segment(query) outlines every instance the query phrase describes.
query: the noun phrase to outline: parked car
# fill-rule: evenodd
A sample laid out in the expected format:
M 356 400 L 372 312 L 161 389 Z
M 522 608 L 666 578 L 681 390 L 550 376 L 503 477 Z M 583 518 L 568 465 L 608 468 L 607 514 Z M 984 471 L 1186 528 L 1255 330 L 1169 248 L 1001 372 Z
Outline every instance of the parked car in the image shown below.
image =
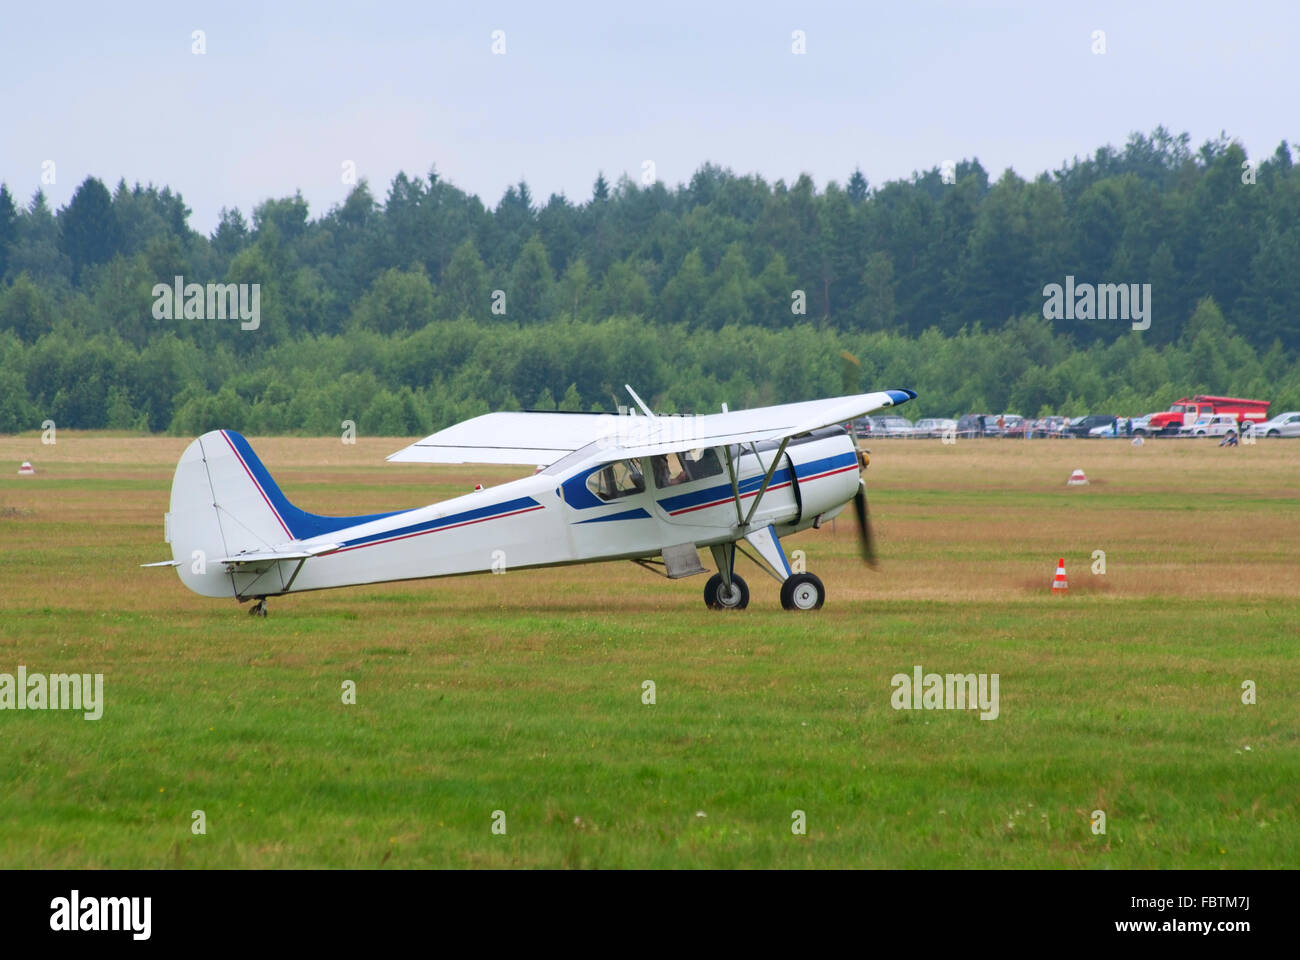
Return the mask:
M 983 436 L 987 434 L 987 426 L 991 418 L 994 422 L 997 418 L 984 414 L 966 414 L 959 418 L 957 424 L 957 435 L 965 437 L 972 437 Z
M 1073 418 L 1063 432 L 1065 436 L 1077 438 L 1087 438 L 1094 427 L 1110 425 L 1115 420 L 1115 416 L 1097 415 L 1087 415 Z
M 1009 438 L 1024 438 L 1028 422 L 1024 417 L 1016 414 L 1002 414 L 1004 425 L 1000 432 L 1002 436 Z M 998 418 L 994 417 L 995 423 Z
M 1181 427 L 1180 436 L 1223 436 L 1229 433 L 1236 433 L 1239 429 L 1238 415 L 1234 413 L 1215 414 L 1199 417 L 1192 425 Z
M 955 435 L 957 428 L 957 420 L 941 418 L 923 418 L 914 424 L 911 435 L 914 438 L 936 438 L 946 435 Z
M 852 422 L 852 427 L 854 435 L 859 438 L 866 438 L 872 436 L 872 422 L 870 417 L 862 417 Z
M 1266 422 L 1258 424 L 1253 428 L 1256 436 L 1275 437 L 1300 437 L 1300 412 L 1293 411 L 1279 414 Z
M 1068 423 L 1068 418 L 1057 416 L 1041 417 L 1026 423 L 1026 431 L 1030 437 L 1060 437 L 1063 430 Z
M 1122 417 L 1104 424 L 1091 428 L 1088 433 L 1088 436 L 1094 438 L 1112 438 L 1125 435 L 1125 418 Z
M 1065 431 L 1069 424 L 1069 418 L 1062 416 L 1053 416 L 1046 418 L 1045 435 L 1059 438 L 1065 436 Z
M 1149 433 L 1149 422 L 1153 414 L 1149 414 L 1132 419 L 1131 432 L 1135 435 L 1144 435 Z
M 901 416 L 878 416 L 872 418 L 872 437 L 899 438 L 904 438 L 911 435 L 913 428 L 911 421 Z

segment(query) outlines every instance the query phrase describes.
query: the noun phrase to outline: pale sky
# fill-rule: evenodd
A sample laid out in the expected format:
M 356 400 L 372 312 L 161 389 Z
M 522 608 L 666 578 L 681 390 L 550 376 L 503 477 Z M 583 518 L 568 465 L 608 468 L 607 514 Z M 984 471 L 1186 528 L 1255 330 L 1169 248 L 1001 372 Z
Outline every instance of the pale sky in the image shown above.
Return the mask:
M 539 203 L 554 191 L 583 202 L 599 170 L 613 183 L 624 172 L 639 180 L 646 160 L 669 186 L 685 180 L 705 161 L 788 182 L 807 171 L 820 188 L 860 167 L 873 185 L 950 161 L 977 156 L 994 179 L 1009 165 L 1026 178 L 1158 125 L 1192 134 L 1192 148 L 1226 130 L 1255 158 L 1300 138 L 1299 67 L 1300 2 L 1219 2 L 719 3 L 369 3 L 139 3 L 7 4 L 0 34 L 0 176 L 22 204 L 41 186 L 42 163 L 53 159 L 56 182 L 44 187 L 53 205 L 62 207 L 85 175 L 171 185 L 192 208 L 191 227 L 209 233 L 223 205 L 249 211 L 264 198 L 303 191 L 314 218 L 347 196 L 341 165 L 350 160 L 381 201 L 399 169 L 418 176 L 435 165 L 442 176 L 494 206 L 507 186 L 525 178 Z M 192 54 L 194 30 L 205 31 L 206 54 Z M 1092 53 L 1095 30 L 1105 31 L 1106 54 Z M 791 53 L 796 29 L 806 36 L 806 54 Z M 496 30 L 505 31 L 505 55 L 491 52 Z

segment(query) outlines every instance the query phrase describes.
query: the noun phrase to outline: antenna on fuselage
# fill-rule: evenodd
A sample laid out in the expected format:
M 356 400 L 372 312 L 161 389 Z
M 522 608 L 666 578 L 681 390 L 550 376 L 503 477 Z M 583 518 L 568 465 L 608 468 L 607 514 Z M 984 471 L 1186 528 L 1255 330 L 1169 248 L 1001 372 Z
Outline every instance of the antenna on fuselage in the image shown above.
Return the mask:
M 647 417 L 653 420 L 656 417 L 650 409 L 633 389 L 630 385 L 625 384 L 625 388 L 629 394 L 643 411 Z

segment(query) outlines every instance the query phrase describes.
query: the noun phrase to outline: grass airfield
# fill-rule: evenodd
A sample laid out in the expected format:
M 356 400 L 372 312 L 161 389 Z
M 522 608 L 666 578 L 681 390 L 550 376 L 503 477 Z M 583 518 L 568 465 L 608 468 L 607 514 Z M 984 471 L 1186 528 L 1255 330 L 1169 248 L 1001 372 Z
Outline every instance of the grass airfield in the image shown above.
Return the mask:
M 69 711 L 0 711 L 0 867 L 889 867 L 1295 867 L 1300 845 L 1300 442 L 1266 441 L 1233 450 L 1202 441 L 923 441 L 874 441 L 867 478 L 883 566 L 874 573 L 860 565 L 851 517 L 786 542 L 827 585 L 827 607 L 809 615 L 782 611 L 775 581 L 738 559 L 753 596 L 744 613 L 706 611 L 702 576 L 669 583 L 627 562 L 369 587 L 270 599 L 265 621 L 232 602 L 192 596 L 170 570 L 137 567 L 171 555 L 161 536 L 175 462 L 189 440 L 60 432 L 53 447 L 34 434 L 0 439 L 0 671 L 103 673 L 106 704 L 98 722 Z M 518 469 L 385 464 L 407 439 L 251 439 L 289 499 L 315 513 L 364 513 L 421 505 L 520 475 Z M 1000 674 L 1000 713 L 891 709 L 891 677 L 920 664 L 926 672 Z M 1058 556 L 1065 557 L 1071 592 L 1054 598 L 1049 589 Z M 1073 467 L 1087 471 L 1089 487 L 1064 486 Z M 205 812 L 207 834 L 191 833 L 194 810 Z M 806 814 L 807 834 L 790 831 L 795 810 Z M 656 683 L 656 704 L 642 703 L 643 681 Z M 1106 833 L 1093 833 L 1092 811 L 1106 812 Z M 356 705 L 341 702 L 346 680 L 356 682 Z M 1241 702 L 1246 680 L 1256 684 L 1257 703 Z M 1096 550 L 1105 551 L 1106 573 L 1091 573 Z M 493 833 L 494 811 L 504 811 L 506 833 Z M 37 476 L 17 476 L 20 461 L 32 460 Z

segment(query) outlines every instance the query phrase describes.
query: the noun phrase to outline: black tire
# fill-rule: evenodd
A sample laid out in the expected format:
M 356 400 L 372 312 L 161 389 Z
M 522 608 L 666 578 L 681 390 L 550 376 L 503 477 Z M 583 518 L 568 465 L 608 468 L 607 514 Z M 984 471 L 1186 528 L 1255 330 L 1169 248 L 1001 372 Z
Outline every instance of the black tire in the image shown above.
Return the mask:
M 793 574 L 783 582 L 781 589 L 781 602 L 784 609 L 794 611 L 816 610 L 821 608 L 825 599 L 825 587 L 817 576 L 809 573 Z
M 1281 432 L 1277 429 L 1272 429 L 1266 432 L 1266 437 L 1279 437 Z
M 731 577 L 733 590 L 730 598 L 726 595 L 723 580 L 720 574 L 715 573 L 708 581 L 704 589 L 704 598 L 706 605 L 709 609 L 727 610 L 741 610 L 747 607 L 749 600 L 749 589 L 744 579 L 733 573 Z

